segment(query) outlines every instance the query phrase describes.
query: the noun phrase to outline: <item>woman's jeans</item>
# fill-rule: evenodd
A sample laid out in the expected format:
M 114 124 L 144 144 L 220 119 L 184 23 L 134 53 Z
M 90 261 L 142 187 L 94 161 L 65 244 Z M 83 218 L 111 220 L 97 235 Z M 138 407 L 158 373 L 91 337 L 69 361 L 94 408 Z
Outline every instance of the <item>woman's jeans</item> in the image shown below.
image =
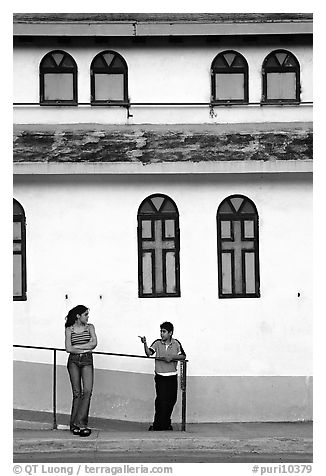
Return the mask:
M 67 366 L 70 378 L 73 396 L 70 424 L 70 428 L 79 427 L 87 427 L 88 423 L 88 416 L 93 386 L 93 377 L 94 373 L 92 352 L 86 352 L 88 353 L 76 354 L 71 353 L 69 356 Z

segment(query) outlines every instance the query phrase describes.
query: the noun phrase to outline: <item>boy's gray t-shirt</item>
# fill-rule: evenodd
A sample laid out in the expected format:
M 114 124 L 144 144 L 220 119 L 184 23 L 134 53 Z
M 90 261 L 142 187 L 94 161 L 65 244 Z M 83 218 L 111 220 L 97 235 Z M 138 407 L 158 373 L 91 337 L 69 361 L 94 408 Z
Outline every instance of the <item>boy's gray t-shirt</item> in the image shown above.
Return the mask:
M 149 348 L 153 350 L 157 357 L 163 357 L 179 355 L 186 355 L 184 351 L 180 342 L 176 339 L 172 338 L 170 344 L 166 345 L 162 340 L 158 339 L 153 342 Z M 177 362 L 168 362 L 156 360 L 155 363 L 155 372 L 160 375 L 168 376 L 177 374 Z

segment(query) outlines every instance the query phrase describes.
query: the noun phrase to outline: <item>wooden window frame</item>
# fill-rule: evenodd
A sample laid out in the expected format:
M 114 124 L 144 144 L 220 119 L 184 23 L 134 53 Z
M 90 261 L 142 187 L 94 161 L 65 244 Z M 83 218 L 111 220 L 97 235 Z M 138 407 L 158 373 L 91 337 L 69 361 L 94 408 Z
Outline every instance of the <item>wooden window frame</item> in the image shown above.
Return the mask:
M 300 95 L 301 91 L 300 84 L 300 65 L 298 60 L 294 54 L 287 50 L 283 49 L 277 49 L 268 54 L 264 60 L 262 68 L 262 104 L 281 104 L 294 103 L 296 104 L 301 102 Z M 267 95 L 268 75 L 270 73 L 286 73 L 289 72 L 294 72 L 296 75 L 295 88 L 296 86 L 295 98 L 268 99 Z M 284 53 L 288 55 L 286 56 L 291 56 L 294 61 L 295 66 L 288 66 L 284 67 L 281 65 L 277 67 L 273 67 L 266 65 L 266 64 L 272 56 L 276 56 L 277 53 Z M 277 63 L 278 61 L 276 57 Z
M 259 219 L 257 210 L 255 204 L 246 196 L 238 194 L 234 194 L 225 198 L 220 204 L 217 211 L 217 232 L 218 276 L 218 294 L 220 299 L 239 298 L 260 298 L 260 293 L 259 248 Z M 241 254 L 242 282 L 242 287 L 243 293 L 235 293 L 235 265 L 234 250 L 222 250 L 222 241 L 224 242 L 229 241 L 230 242 L 234 241 L 234 221 L 240 221 L 241 231 L 241 241 L 253 241 L 253 250 L 248 250 L 242 249 Z M 245 265 L 244 261 L 246 252 L 253 252 L 255 259 L 255 293 L 245 293 L 245 287 L 246 283 L 245 278 Z M 231 254 L 232 293 L 223 293 L 222 284 L 222 254 L 227 252 Z M 254 225 L 254 238 L 244 238 L 244 222 L 248 220 L 253 221 Z M 222 239 L 221 236 L 221 221 L 230 221 L 231 225 L 231 237 Z M 236 211 L 230 200 L 233 198 L 242 198 L 244 199 L 238 211 Z M 219 211 L 225 202 L 227 201 L 233 210 L 233 213 L 219 213 Z M 250 203 L 254 209 L 254 213 L 242 212 L 241 211 L 247 201 Z
M 234 50 L 226 50 L 219 53 L 214 59 L 211 66 L 211 100 L 212 104 L 226 103 L 229 104 L 247 104 L 249 100 L 248 70 L 248 64 L 244 56 L 238 52 Z M 244 77 L 244 89 L 243 91 L 244 95 L 243 99 L 216 99 L 216 74 L 227 74 L 237 74 L 242 73 Z M 236 67 L 228 66 L 223 56 L 228 53 L 233 53 L 242 60 L 243 66 L 241 67 Z M 225 67 L 218 67 L 214 65 L 219 57 L 222 57 L 225 63 Z
M 110 50 L 105 50 L 97 54 L 93 59 L 90 68 L 91 97 L 91 104 L 95 106 L 96 105 L 101 105 L 110 103 L 114 103 L 118 105 L 121 103 L 129 103 L 128 92 L 128 67 L 126 62 L 124 58 L 118 53 L 114 51 Z M 102 74 L 123 74 L 123 100 L 95 100 L 95 74 Z M 119 68 L 111 68 L 109 67 L 101 69 L 97 69 L 94 64 L 98 57 L 102 56 L 107 53 L 112 54 L 120 59 L 124 66 L 125 67 Z
M 181 296 L 180 285 L 180 239 L 179 216 L 177 207 L 174 201 L 169 197 L 163 194 L 156 193 L 145 198 L 139 206 L 137 217 L 138 259 L 138 298 L 172 298 Z M 153 241 L 154 231 L 154 222 L 158 219 L 162 221 L 162 241 L 174 241 L 174 247 L 168 250 L 163 249 L 161 254 L 165 254 L 169 251 L 175 251 L 175 268 L 176 290 L 175 294 L 166 292 L 166 282 L 165 263 L 163 259 L 163 287 L 165 291 L 161 292 L 156 292 L 155 287 L 155 255 L 154 250 L 147 249 L 147 252 L 154 254 L 152 261 L 152 287 L 153 291 L 151 294 L 143 292 L 143 285 L 142 254 L 144 250 L 142 243 L 148 241 Z M 147 213 L 141 213 L 140 211 L 145 202 L 151 203 L 150 200 L 155 197 L 160 197 L 164 198 L 161 207 L 162 208 L 165 200 L 169 200 L 175 208 L 175 212 L 156 212 L 153 207 L 153 212 Z M 173 220 L 174 224 L 175 238 L 167 238 L 164 236 L 165 232 L 165 220 Z M 142 238 L 142 221 L 144 220 L 151 221 L 152 238 Z
M 61 105 L 76 106 L 78 103 L 77 80 L 77 65 L 73 57 L 68 53 L 62 50 L 54 50 L 47 53 L 42 59 L 40 63 L 39 73 L 40 85 L 40 105 L 47 105 L 51 106 L 56 105 Z M 46 73 L 59 74 L 73 74 L 73 99 L 71 100 L 60 99 L 56 100 L 47 100 L 44 98 L 45 94 L 44 80 L 44 76 Z M 62 54 L 64 55 L 61 61 L 61 64 L 67 56 L 72 60 L 73 66 L 69 67 L 63 67 L 54 65 L 53 67 L 44 67 L 43 64 L 47 58 L 58 53 Z
M 21 252 L 13 251 L 13 255 L 22 255 L 22 273 L 21 278 L 22 292 L 20 296 L 13 296 L 13 301 L 27 301 L 27 290 L 26 267 L 26 222 L 24 209 L 21 205 L 17 200 L 13 199 L 14 207 L 18 207 L 21 211 L 21 213 L 13 213 L 13 222 L 21 223 L 21 240 L 13 240 L 13 243 L 21 243 Z

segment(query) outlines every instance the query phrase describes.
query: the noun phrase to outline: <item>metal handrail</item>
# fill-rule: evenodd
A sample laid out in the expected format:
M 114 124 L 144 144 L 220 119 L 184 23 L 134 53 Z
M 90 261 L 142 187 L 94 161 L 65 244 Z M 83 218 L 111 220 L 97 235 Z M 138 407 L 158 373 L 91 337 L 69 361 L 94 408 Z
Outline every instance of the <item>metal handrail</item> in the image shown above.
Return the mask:
M 57 385 L 56 363 L 57 351 L 66 352 L 66 349 L 53 347 L 33 346 L 14 344 L 13 347 L 30 349 L 47 350 L 53 351 L 53 390 L 52 394 L 53 412 L 53 429 L 57 429 L 56 401 Z M 181 412 L 182 414 L 181 431 L 186 431 L 186 387 L 187 365 L 188 360 L 186 359 L 184 360 L 171 360 L 174 361 L 180 362 L 180 387 L 182 395 L 181 404 L 182 405 Z M 131 354 L 117 353 L 106 352 L 96 351 L 92 351 L 93 354 L 113 356 L 139 358 L 157 360 L 165 360 L 158 357 L 150 357 L 142 355 Z

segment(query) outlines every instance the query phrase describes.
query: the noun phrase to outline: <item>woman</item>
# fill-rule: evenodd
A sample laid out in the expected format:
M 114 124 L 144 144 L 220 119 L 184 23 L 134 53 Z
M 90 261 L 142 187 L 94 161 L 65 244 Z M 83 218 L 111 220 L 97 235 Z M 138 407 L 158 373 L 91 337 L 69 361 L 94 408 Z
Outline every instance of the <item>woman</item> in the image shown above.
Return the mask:
M 90 435 L 91 431 L 87 426 L 89 409 L 93 386 L 93 376 L 94 372 L 92 351 L 97 345 L 97 340 L 94 325 L 88 323 L 89 313 L 89 309 L 82 305 L 78 305 L 69 311 L 66 317 L 65 330 L 65 349 L 70 354 L 68 359 L 67 368 L 69 373 L 72 389 L 73 397 L 70 424 L 70 431 L 75 435 L 86 437 Z

